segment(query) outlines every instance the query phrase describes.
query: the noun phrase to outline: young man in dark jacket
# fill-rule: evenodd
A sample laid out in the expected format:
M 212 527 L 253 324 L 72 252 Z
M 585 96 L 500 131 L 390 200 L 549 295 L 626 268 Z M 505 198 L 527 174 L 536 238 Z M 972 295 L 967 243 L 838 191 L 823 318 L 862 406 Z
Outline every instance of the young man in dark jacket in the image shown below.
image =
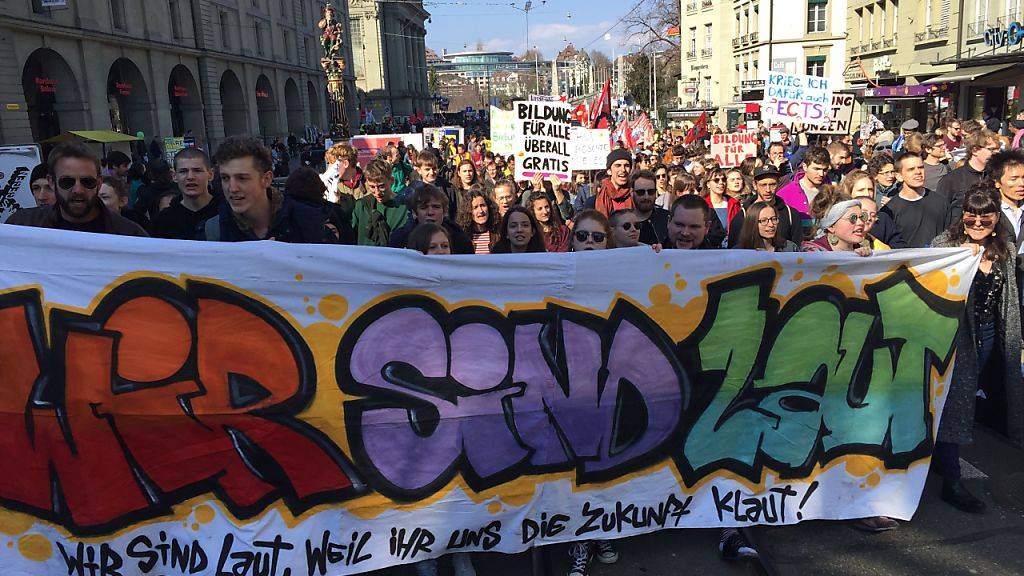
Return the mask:
M 453 224 L 447 214 L 448 198 L 437 186 L 420 181 L 415 181 L 407 188 L 411 190 L 407 204 L 411 216 L 403 227 L 393 230 L 390 236 L 388 246 L 394 248 L 406 248 L 409 235 L 416 226 L 423 223 L 431 223 L 445 228 L 451 239 L 451 254 L 474 254 L 474 248 L 472 242 L 458 225 Z
M 331 243 L 336 239 L 326 226 L 322 211 L 289 198 L 270 186 L 273 179 L 273 162 L 270 150 L 253 137 L 230 137 L 218 149 L 216 158 L 226 199 L 216 216 L 206 221 L 199 230 L 197 238 L 201 240 L 234 242 L 256 240 L 274 240 L 292 243 Z
M 222 198 L 211 193 L 209 184 L 214 175 L 209 157 L 201 149 L 189 147 L 179 151 L 174 158 L 174 179 L 181 193 L 180 197 L 173 200 L 170 206 L 157 214 L 152 225 L 152 229 L 154 237 L 188 240 L 194 240 L 202 223 L 218 214 Z
M 106 208 L 99 197 L 101 166 L 99 158 L 80 143 L 69 142 L 59 145 L 49 156 L 49 181 L 56 194 L 55 204 L 19 210 L 8 218 L 6 224 L 131 236 L 147 236 L 146 232 L 138 225 Z

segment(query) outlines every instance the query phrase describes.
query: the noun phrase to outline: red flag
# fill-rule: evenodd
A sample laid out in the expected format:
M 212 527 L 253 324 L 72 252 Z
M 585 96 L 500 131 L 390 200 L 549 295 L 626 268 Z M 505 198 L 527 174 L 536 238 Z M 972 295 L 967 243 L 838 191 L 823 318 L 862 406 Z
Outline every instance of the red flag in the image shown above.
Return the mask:
M 588 119 L 589 121 L 589 115 L 586 104 L 582 103 L 577 106 L 574 110 L 572 115 L 574 120 L 580 123 L 583 127 L 589 126 Z
M 688 131 L 684 141 L 684 144 L 688 146 L 695 143 L 700 140 L 708 137 L 709 135 L 707 124 L 708 120 L 706 112 L 703 112 L 694 124 L 690 131 Z
M 628 126 L 627 130 L 630 134 L 630 138 L 635 145 L 642 142 L 648 145 L 652 144 L 654 140 L 654 129 L 649 117 L 646 113 L 641 113 L 633 123 Z
M 599 95 L 590 108 L 590 121 L 589 123 L 592 128 L 597 128 L 600 120 L 602 116 L 610 116 L 611 112 L 610 93 L 610 79 L 606 81 Z

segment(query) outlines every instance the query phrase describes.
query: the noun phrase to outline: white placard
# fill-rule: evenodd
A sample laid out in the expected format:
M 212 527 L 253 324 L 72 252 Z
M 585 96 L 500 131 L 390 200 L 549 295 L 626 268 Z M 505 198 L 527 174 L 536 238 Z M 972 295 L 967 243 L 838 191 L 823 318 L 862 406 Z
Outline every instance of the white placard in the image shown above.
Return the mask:
M 515 145 L 516 167 L 515 179 L 520 180 L 530 180 L 536 173 L 547 177 L 557 176 L 563 180 L 569 180 L 570 174 L 571 108 L 564 102 L 542 102 L 518 101 L 513 104 L 515 127 Z
M 40 162 L 40 155 L 38 147 L 33 144 L 23 146 L 8 146 L 0 147 L 0 221 L 5 221 L 9 215 L 21 208 L 35 207 L 35 200 L 31 192 L 30 183 L 31 172 Z

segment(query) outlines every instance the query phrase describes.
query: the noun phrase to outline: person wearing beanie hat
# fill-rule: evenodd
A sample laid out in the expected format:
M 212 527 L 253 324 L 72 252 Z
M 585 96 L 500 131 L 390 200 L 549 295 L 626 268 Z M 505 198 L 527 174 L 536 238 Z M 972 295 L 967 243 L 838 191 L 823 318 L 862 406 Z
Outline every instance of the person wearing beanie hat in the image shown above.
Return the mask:
M 634 209 L 632 192 L 629 186 L 629 180 L 632 167 L 632 157 L 629 151 L 624 149 L 616 149 L 608 154 L 606 162 L 608 177 L 602 181 L 598 193 L 587 201 L 587 208 L 594 208 L 606 216 L 617 210 L 626 209 Z

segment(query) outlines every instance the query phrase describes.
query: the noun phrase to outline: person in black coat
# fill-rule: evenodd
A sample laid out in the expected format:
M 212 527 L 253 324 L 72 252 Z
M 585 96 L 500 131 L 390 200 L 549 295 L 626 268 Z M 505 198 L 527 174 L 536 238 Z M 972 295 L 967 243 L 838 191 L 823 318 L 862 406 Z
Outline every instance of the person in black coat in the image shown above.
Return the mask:
M 407 200 L 409 211 L 412 216 L 405 225 L 393 231 L 389 239 L 388 246 L 394 248 L 407 248 L 409 235 L 416 226 L 423 223 L 430 223 L 445 227 L 449 235 L 452 254 L 474 254 L 474 248 L 472 242 L 462 229 L 451 222 L 447 214 L 449 199 L 437 186 L 420 181 L 415 181 L 408 186 L 410 193 Z

